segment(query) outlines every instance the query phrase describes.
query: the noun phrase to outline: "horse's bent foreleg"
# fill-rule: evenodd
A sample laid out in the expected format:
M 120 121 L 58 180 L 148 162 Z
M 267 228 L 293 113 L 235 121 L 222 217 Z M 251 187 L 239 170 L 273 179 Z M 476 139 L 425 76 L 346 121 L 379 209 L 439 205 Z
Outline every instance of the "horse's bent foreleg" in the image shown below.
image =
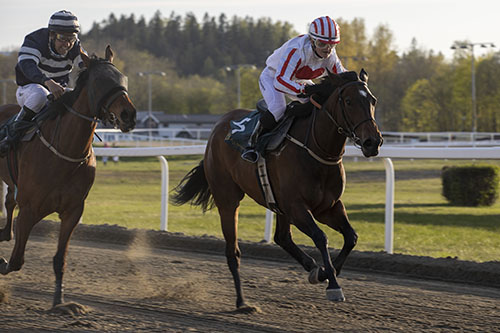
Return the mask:
M 320 267 L 314 259 L 307 254 L 294 243 L 292 238 L 289 220 L 283 215 L 277 215 L 277 220 L 274 238 L 274 241 L 302 265 L 306 271 L 311 273 L 309 278 L 309 282 L 314 283 L 325 281 L 327 277 L 323 268 Z
M 0 241 L 10 241 L 13 237 L 13 213 L 15 208 L 17 204 L 14 197 L 14 190 L 9 185 L 7 193 L 5 197 L 5 206 L 7 214 L 6 219 L 6 223 L 4 227 L 0 232 Z
M 345 208 L 342 202 L 339 200 L 332 208 L 327 211 L 322 213 L 316 217 L 319 221 L 326 224 L 343 235 L 344 240 L 344 244 L 340 252 L 334 260 L 333 264 L 335 268 L 338 277 L 345 261 L 357 242 L 358 237 L 355 231 L 350 224 L 347 215 Z
M 61 223 L 57 251 L 53 259 L 53 267 L 55 275 L 55 291 L 53 301 L 53 307 L 64 302 L 64 290 L 63 277 L 66 265 L 66 257 L 70 238 L 83 213 L 83 203 L 81 206 L 67 211 L 61 214 L 60 213 Z
M 311 238 L 321 254 L 324 263 L 325 271 L 328 280 L 328 284 L 326 292 L 328 299 L 332 301 L 344 301 L 345 298 L 336 278 L 336 272 L 331 260 L 330 254 L 328 250 L 328 242 L 326 234 L 319 228 L 308 211 L 295 211 L 293 222 L 300 230 Z

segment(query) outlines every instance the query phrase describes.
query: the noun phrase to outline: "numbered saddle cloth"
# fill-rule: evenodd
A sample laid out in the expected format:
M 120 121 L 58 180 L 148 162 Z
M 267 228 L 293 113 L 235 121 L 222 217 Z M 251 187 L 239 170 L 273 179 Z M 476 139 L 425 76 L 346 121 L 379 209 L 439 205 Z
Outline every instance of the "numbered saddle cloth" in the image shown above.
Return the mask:
M 254 110 L 242 118 L 238 120 L 230 122 L 230 130 L 225 139 L 225 142 L 241 153 L 242 152 L 251 145 L 250 138 L 260 118 L 260 113 L 258 110 Z M 294 119 L 294 116 L 285 116 L 271 132 L 265 133 L 259 136 L 255 148 L 260 154 L 264 156 L 266 151 L 271 151 L 277 149 L 278 147 L 284 139 Z

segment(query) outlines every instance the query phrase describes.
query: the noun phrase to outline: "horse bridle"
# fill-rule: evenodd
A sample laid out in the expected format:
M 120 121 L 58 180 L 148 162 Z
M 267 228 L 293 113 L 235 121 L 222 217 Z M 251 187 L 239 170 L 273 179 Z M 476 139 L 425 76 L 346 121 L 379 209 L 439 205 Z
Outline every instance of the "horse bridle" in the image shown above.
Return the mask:
M 109 112 L 109 108 L 117 98 L 123 95 L 128 98 L 128 93 L 127 88 L 121 85 L 117 85 L 105 93 L 100 99 L 97 104 L 97 109 L 94 116 L 90 117 L 84 115 L 79 113 L 69 106 L 64 104 L 65 108 L 71 113 L 81 118 L 94 123 L 104 122 L 108 121 L 113 124 L 116 120 L 116 117 L 113 113 Z M 114 66 L 114 64 L 108 61 L 102 61 L 101 64 L 109 65 Z
M 97 123 L 108 120 L 114 124 L 116 120 L 116 116 L 108 110 L 109 108 L 117 98 L 123 95 L 128 97 L 128 92 L 126 88 L 120 85 L 112 88 L 102 96 L 97 104 L 97 109 L 93 117 L 86 116 L 78 112 L 65 103 L 62 103 L 66 110 L 78 117 L 91 122 L 92 123 Z M 42 134 L 39 127 L 36 133 L 37 133 L 43 144 L 57 156 L 67 161 L 75 163 L 83 163 L 92 155 L 92 148 L 85 157 L 75 159 L 67 156 L 59 152 Z M 115 66 L 110 62 L 105 62 L 105 64 L 109 64 Z
M 325 112 L 328 117 L 333 123 L 337 127 L 337 131 L 342 134 L 351 139 L 356 146 L 361 146 L 361 140 L 355 131 L 362 124 L 368 121 L 375 121 L 371 114 L 365 119 L 354 125 L 345 109 L 345 102 L 342 96 L 342 93 L 347 87 L 355 85 L 359 85 L 363 86 L 367 89 L 370 96 L 373 96 L 369 90 L 366 82 L 358 80 L 359 81 L 355 81 L 349 82 L 336 89 L 338 91 L 337 95 L 338 95 L 337 103 L 340 103 L 341 109 L 341 113 L 343 120 L 347 127 L 346 128 L 339 124 L 339 122 L 335 120 L 334 116 L 322 105 L 318 105 L 320 110 Z M 312 98 L 311 97 L 313 104 L 318 104 Z

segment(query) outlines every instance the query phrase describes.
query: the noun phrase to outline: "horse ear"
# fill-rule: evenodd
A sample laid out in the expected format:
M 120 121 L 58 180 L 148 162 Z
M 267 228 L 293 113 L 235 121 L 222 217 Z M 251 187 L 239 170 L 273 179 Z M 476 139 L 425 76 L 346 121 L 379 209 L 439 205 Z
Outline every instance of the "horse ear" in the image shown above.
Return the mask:
M 88 68 L 90 63 L 90 59 L 86 53 L 82 51 L 80 51 L 80 56 L 84 65 L 84 66 Z
M 341 84 L 340 76 L 337 74 L 331 72 L 327 69 L 328 76 L 331 81 L 334 85 L 335 86 L 337 86 Z
M 363 67 L 360 72 L 359 76 L 362 81 L 367 83 L 368 79 L 368 74 L 364 69 Z
M 114 55 L 112 50 L 110 46 L 111 45 L 107 45 L 105 52 L 105 59 L 110 62 L 113 62 L 113 59 Z

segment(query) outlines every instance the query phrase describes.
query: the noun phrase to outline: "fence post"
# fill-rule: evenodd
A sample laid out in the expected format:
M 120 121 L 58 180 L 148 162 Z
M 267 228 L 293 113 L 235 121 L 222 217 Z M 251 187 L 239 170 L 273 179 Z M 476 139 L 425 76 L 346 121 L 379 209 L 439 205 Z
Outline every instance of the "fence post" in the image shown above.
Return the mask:
M 2 182 L 2 194 L 0 200 L 1 207 L 2 209 L 2 213 L 5 218 L 7 215 L 7 213 L 5 205 L 5 200 L 8 188 L 6 183 L 4 182 Z
M 270 243 L 271 241 L 271 237 L 273 225 L 273 220 L 274 214 L 271 210 L 267 209 L 266 210 L 266 219 L 265 228 L 264 241 L 265 239 L 266 243 Z
M 164 156 L 157 156 L 161 163 L 162 170 L 161 181 L 162 186 L 161 195 L 161 220 L 160 231 L 168 231 L 168 201 L 169 179 L 169 174 L 168 163 Z
M 383 158 L 384 163 L 386 171 L 386 192 L 385 215 L 385 251 L 389 254 L 393 254 L 393 243 L 394 235 L 393 237 L 394 227 L 394 186 L 395 180 L 394 169 L 392 161 L 390 158 Z

